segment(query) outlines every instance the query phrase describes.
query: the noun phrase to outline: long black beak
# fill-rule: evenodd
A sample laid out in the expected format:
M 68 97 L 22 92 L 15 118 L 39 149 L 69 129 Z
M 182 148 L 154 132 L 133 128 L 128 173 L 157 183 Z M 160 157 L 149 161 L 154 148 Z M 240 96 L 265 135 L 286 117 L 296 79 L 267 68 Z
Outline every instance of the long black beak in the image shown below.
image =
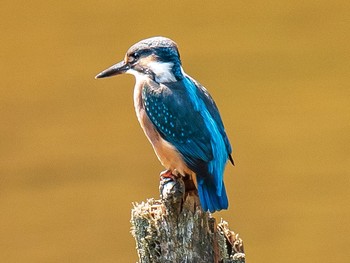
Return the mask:
M 112 66 L 98 74 L 95 78 L 97 79 L 100 78 L 110 77 L 116 75 L 122 74 L 124 73 L 130 68 L 128 64 L 127 64 L 123 61 L 120 62 Z

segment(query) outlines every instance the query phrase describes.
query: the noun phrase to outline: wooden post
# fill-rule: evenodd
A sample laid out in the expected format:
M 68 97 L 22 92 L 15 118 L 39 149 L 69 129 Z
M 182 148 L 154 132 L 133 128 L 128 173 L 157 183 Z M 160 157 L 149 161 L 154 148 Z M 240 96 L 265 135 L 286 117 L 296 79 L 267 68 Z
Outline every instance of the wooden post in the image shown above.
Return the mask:
M 136 241 L 136 247 L 140 263 L 183 263 L 241 263 L 245 262 L 245 256 L 243 248 L 243 241 L 232 231 L 228 227 L 228 223 L 222 220 L 217 225 L 215 220 L 209 212 L 205 212 L 201 209 L 197 192 L 192 182 L 188 177 L 182 178 L 161 178 L 160 183 L 161 200 L 148 199 L 147 202 L 135 203 L 131 214 L 132 234 Z

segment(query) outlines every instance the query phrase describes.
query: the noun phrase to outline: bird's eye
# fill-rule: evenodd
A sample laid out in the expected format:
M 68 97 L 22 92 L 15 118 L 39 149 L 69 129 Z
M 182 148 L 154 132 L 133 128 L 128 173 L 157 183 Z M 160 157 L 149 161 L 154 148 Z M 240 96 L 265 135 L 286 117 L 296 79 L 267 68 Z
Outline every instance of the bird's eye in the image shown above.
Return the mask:
M 130 54 L 129 58 L 130 62 L 135 62 L 140 56 L 138 52 L 133 52 L 135 53 Z

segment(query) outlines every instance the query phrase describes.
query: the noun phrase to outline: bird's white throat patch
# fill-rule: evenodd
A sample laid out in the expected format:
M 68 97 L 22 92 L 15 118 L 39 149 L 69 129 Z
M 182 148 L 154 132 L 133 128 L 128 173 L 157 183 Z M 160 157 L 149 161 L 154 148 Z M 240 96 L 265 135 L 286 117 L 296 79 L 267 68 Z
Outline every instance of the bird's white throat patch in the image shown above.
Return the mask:
M 174 64 L 170 62 L 163 62 L 155 61 L 151 61 L 147 65 L 151 71 L 155 74 L 155 80 L 160 83 L 170 82 L 174 82 L 177 80 L 176 79 L 172 71 L 172 68 Z

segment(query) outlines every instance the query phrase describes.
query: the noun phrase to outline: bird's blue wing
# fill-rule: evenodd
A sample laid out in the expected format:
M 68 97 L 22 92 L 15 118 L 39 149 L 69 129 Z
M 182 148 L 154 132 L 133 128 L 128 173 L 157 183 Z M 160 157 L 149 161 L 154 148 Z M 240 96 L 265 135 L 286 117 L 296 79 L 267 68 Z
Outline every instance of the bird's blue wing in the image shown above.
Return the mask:
M 231 151 L 231 147 L 225 132 L 223 124 L 217 108 L 214 102 L 208 93 L 202 86 L 191 79 L 186 77 L 181 81 L 171 83 L 161 84 L 151 81 L 146 81 L 142 91 L 142 98 L 146 113 L 160 135 L 164 139 L 173 145 L 179 152 L 190 169 L 196 173 L 198 185 L 198 194 L 204 211 L 208 210 L 212 212 L 228 208 L 228 201 L 225 188 L 223 181 L 223 173 L 225 164 L 228 158 L 233 162 L 230 155 Z
M 143 86 L 142 97 L 147 115 L 158 131 L 162 138 L 169 142 L 180 152 L 188 166 L 197 173 L 207 174 L 206 164 L 213 159 L 213 155 L 211 143 L 211 136 L 199 111 L 195 110 L 193 105 L 182 82 L 168 83 L 165 85 L 152 82 L 148 82 Z
M 231 158 L 232 149 L 231 145 L 226 133 L 219 111 L 215 102 L 207 90 L 198 82 L 189 76 L 185 76 L 197 87 L 197 93 L 198 97 L 202 99 L 210 113 L 213 118 L 217 124 L 217 126 L 220 132 L 223 137 L 227 151 L 230 161 L 234 164 L 232 157 Z

